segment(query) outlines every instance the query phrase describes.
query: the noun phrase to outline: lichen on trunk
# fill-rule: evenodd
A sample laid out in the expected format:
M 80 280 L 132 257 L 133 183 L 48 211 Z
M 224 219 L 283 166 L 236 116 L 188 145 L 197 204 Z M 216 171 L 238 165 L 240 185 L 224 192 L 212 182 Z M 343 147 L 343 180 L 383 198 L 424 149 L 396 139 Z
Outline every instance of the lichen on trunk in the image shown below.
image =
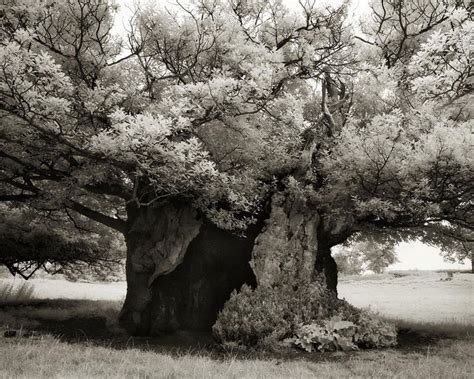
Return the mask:
M 285 192 L 277 192 L 271 197 L 271 212 L 260 235 L 257 237 L 253 251 L 251 265 L 255 273 L 259 286 L 272 286 L 284 281 L 305 282 L 312 282 L 318 277 L 323 279 L 329 289 L 336 291 L 337 279 L 337 267 L 330 253 L 330 249 L 324 242 L 318 240 L 320 232 L 321 219 L 317 212 L 307 205 L 307 200 L 300 194 L 289 194 Z

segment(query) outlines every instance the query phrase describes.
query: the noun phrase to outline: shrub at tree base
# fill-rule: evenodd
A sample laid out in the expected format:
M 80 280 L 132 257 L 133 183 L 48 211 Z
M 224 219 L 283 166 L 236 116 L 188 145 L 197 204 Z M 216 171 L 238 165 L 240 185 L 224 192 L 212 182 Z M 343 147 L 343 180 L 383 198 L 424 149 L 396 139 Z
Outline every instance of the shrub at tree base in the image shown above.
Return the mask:
M 379 318 L 375 315 L 352 306 L 344 300 L 338 299 L 334 293 L 323 288 L 322 284 L 316 283 L 280 284 L 274 287 L 259 286 L 256 290 L 244 285 L 239 293 L 234 292 L 219 315 L 213 330 L 214 337 L 226 348 L 276 348 L 280 346 L 293 346 L 309 351 L 357 350 L 359 348 L 382 348 L 396 345 L 397 336 L 395 327 Z

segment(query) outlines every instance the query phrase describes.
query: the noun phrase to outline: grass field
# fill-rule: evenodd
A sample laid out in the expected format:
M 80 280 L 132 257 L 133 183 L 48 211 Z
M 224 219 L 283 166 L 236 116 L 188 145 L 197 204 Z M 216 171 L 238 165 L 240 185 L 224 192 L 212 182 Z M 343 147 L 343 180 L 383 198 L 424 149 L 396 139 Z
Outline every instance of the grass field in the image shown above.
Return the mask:
M 474 378 L 474 275 L 456 274 L 452 281 L 441 281 L 443 274 L 416 272 L 401 278 L 389 274 L 372 276 L 342 278 L 339 287 L 340 295 L 356 305 L 370 308 L 395 321 L 401 330 L 400 345 L 397 349 L 358 352 L 274 354 L 267 353 L 229 354 L 205 346 L 210 340 L 198 335 L 182 334 L 166 338 L 129 338 L 118 329 L 115 321 L 125 290 L 124 283 L 99 284 L 95 283 L 70 283 L 62 281 L 41 279 L 32 281 L 34 293 L 21 306 L 16 301 L 0 305 L 0 377 L 51 378 L 75 377 L 82 378 L 98 377 L 169 378 L 435 378 Z M 3 332 L 11 327 L 17 330 L 17 337 L 5 338 Z
M 474 275 L 466 273 L 454 275 L 451 281 L 440 280 L 446 278 L 446 274 L 433 272 L 405 272 L 406 276 L 398 277 L 389 274 L 343 278 L 339 286 L 339 293 L 341 297 L 345 297 L 353 304 L 360 307 L 370 306 L 370 308 L 388 317 L 402 319 L 407 321 L 440 322 L 449 322 L 474 324 Z

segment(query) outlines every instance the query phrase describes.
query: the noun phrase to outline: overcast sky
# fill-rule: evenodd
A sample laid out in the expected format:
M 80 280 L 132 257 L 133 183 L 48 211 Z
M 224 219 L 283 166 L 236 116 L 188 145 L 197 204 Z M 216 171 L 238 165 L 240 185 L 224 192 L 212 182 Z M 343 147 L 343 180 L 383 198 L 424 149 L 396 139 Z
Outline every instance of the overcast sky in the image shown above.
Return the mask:
M 401 243 L 397 248 L 397 254 L 400 262 L 389 267 L 389 269 L 396 270 L 411 270 L 415 269 L 424 270 L 451 269 L 470 269 L 470 263 L 466 260 L 463 265 L 445 262 L 440 254 L 439 249 L 425 245 L 419 242 Z M 120 7 L 116 17 L 113 32 L 125 36 L 127 21 L 131 17 L 134 6 L 138 0 L 116 0 Z M 369 11 L 368 0 L 354 0 L 350 12 L 356 18 Z M 297 9 L 298 4 L 298 0 L 284 0 L 290 9 Z M 173 0 L 156 0 L 155 3 L 167 4 L 171 4 Z M 325 2 L 335 4 L 334 0 Z M 187 0 L 181 0 L 183 4 Z M 140 2 L 149 2 L 146 0 Z
M 157 0 L 153 1 L 149 0 L 116 0 L 120 7 L 116 17 L 116 22 L 113 30 L 115 33 L 122 34 L 124 33 L 124 27 L 132 14 L 132 10 L 137 3 L 146 3 L 153 2 L 161 4 L 173 4 L 174 0 Z M 368 12 L 369 10 L 368 4 L 370 0 L 352 0 L 352 4 L 348 14 L 350 14 L 357 18 L 361 15 Z M 298 0 L 282 0 L 290 9 L 298 10 L 299 8 Z M 341 0 L 324 0 L 320 3 L 337 4 Z M 183 5 L 190 0 L 180 0 Z

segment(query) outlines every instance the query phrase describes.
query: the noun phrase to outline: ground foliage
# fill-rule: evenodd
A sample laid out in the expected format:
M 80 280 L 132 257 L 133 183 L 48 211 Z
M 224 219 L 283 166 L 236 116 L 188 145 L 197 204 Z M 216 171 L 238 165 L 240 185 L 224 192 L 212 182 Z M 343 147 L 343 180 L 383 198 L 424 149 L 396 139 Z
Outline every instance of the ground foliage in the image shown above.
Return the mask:
M 265 348 L 275 349 L 282 346 L 295 346 L 310 351 L 354 350 L 360 348 L 390 347 L 396 345 L 397 335 L 394 326 L 381 320 L 375 315 L 352 306 L 346 301 L 337 298 L 335 294 L 319 282 L 303 283 L 282 283 L 273 287 L 260 286 L 255 289 L 245 286 L 238 292 L 234 292 L 220 313 L 217 321 L 213 328 L 213 336 L 226 348 Z

